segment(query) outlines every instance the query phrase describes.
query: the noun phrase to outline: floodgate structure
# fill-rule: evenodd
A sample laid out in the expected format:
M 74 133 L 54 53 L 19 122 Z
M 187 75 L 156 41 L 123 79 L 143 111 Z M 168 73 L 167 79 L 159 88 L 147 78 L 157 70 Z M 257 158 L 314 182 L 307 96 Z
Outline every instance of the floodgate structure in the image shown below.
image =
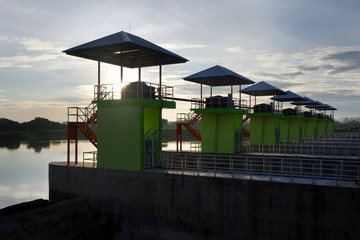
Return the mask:
M 67 54 L 98 62 L 98 81 L 94 88 L 94 98 L 87 107 L 68 107 L 68 150 L 67 161 L 49 163 L 49 199 L 55 202 L 76 197 L 83 199 L 102 227 L 116 239 L 360 239 L 360 194 L 358 183 L 360 172 L 360 135 L 356 133 L 334 133 L 334 107 L 288 91 L 284 91 L 266 82 L 255 82 L 222 66 L 214 66 L 183 78 L 199 89 L 199 97 L 192 99 L 176 98 L 173 87 L 162 84 L 162 69 L 164 65 L 185 63 L 189 60 L 128 32 L 119 32 L 64 51 Z M 187 101 L 191 106 L 188 113 L 179 113 L 176 132 L 177 151 L 162 151 L 162 108 L 176 109 L 176 101 Z M 121 90 L 115 86 L 101 83 L 101 63 L 119 65 Z M 85 135 L 98 151 L 85 153 L 83 159 L 78 159 L 77 137 L 80 132 Z M 198 148 L 193 151 L 182 151 L 182 131 L 189 131 L 198 141 Z M 150 83 L 141 81 L 142 72 L 147 67 L 158 67 L 159 77 Z M 134 82 L 123 80 L 123 68 L 138 68 L 138 80 Z M 213 95 L 213 87 L 229 88 L 227 92 L 222 95 Z M 259 103 L 259 96 L 263 99 L 269 97 L 268 103 Z M 209 95 L 204 94 L 203 88 L 210 88 Z

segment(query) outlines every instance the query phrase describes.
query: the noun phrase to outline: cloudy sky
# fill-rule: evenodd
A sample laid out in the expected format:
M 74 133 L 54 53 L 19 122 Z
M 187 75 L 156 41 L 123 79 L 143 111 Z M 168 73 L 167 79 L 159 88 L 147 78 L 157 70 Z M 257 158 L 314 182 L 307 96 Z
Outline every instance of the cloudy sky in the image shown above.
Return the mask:
M 130 1 L 108 0 L 96 1 L 0 0 L 0 116 L 22 122 L 30 120 L 38 116 L 57 121 L 67 121 L 67 106 L 87 106 L 93 98 L 93 85 L 97 83 L 97 62 L 68 56 L 62 51 L 86 42 L 121 31 L 126 31 L 146 39 L 188 59 L 188 63 L 163 66 L 163 84 L 175 86 L 175 97 L 199 97 L 199 85 L 185 82 L 182 78 L 215 65 L 221 65 L 251 79 L 256 82 L 265 81 L 278 87 L 332 105 L 338 109 L 335 114 L 336 119 L 348 117 L 360 117 L 360 0 L 293 0 L 228 0 L 197 0 L 167 1 L 151 0 Z M 113 83 L 119 81 L 119 67 L 103 64 L 102 83 Z M 159 68 L 147 68 L 142 71 L 142 81 L 157 82 Z M 178 103 L 178 110 L 166 110 L 164 116 L 174 121 L 177 112 L 187 112 L 190 107 L 189 103 Z M 136 70 L 125 70 L 124 82 L 137 81 Z M 231 90 L 223 88 L 215 91 L 226 94 Z M 207 95 L 209 90 L 204 87 L 204 91 Z

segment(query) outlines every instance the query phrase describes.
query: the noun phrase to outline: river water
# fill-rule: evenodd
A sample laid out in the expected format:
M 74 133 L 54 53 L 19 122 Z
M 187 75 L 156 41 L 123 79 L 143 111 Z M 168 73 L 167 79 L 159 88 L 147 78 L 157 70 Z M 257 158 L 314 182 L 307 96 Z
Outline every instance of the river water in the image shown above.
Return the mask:
M 0 208 L 15 204 L 40 198 L 48 199 L 48 166 L 49 162 L 63 161 L 63 162 L 67 160 L 67 144 L 66 140 L 61 140 L 59 141 L 52 141 L 10 144 L 6 146 L 2 145 L 0 147 Z M 78 160 L 82 159 L 82 152 L 95 151 L 96 149 L 88 140 L 79 140 Z M 177 146 L 175 142 L 164 143 L 163 150 L 175 150 Z M 190 142 L 183 142 L 183 150 L 190 150 Z M 74 152 L 71 152 L 72 159 L 74 159 Z M 74 150 L 74 144 L 72 144 L 71 149 Z
M 21 143 L 15 146 L 4 146 L 0 147 L 0 208 L 26 201 L 28 201 L 40 198 L 48 199 L 48 163 L 55 161 L 66 161 L 67 151 L 67 144 L 65 139 L 60 141 L 33 142 L 31 143 Z M 94 151 L 95 149 L 89 141 L 79 141 L 79 156 L 84 151 Z

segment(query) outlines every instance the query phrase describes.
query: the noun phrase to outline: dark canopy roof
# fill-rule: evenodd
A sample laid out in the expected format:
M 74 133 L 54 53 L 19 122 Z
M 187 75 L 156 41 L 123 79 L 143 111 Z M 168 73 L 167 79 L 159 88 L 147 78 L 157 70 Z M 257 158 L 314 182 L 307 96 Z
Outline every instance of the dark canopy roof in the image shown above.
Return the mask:
M 284 95 L 287 93 L 274 86 L 263 81 L 260 82 L 255 84 L 242 90 L 242 92 L 249 95 L 257 96 L 261 96 L 280 95 Z
M 323 106 L 324 104 L 318 101 L 313 102 L 315 103 L 309 103 L 304 107 L 308 108 L 312 108 L 317 109 L 318 106 Z
M 299 102 L 300 101 L 305 101 L 305 99 L 297 94 L 292 92 L 293 91 L 289 91 L 285 92 L 287 93 L 286 95 L 282 95 L 276 96 L 270 99 L 282 102 L 295 101 Z
M 103 62 L 130 68 L 156 66 L 179 63 L 183 63 L 189 60 L 156 45 L 144 39 L 126 32 L 122 31 L 78 46 L 77 46 L 64 51 L 66 54 Z
M 319 105 L 309 106 L 310 108 L 314 108 L 318 110 L 337 110 L 337 109 L 327 104 L 321 104 Z M 307 105 L 306 107 L 308 107 Z
M 201 83 L 205 85 L 214 86 L 221 86 L 238 85 L 251 84 L 255 83 L 253 81 L 226 68 L 218 65 L 215 66 L 207 69 L 191 75 L 183 79 L 185 80 L 197 83 Z
M 290 104 L 297 105 L 307 105 L 306 107 L 310 105 L 318 105 L 322 103 L 313 100 L 307 97 L 304 97 L 305 101 L 297 102 L 293 102 Z

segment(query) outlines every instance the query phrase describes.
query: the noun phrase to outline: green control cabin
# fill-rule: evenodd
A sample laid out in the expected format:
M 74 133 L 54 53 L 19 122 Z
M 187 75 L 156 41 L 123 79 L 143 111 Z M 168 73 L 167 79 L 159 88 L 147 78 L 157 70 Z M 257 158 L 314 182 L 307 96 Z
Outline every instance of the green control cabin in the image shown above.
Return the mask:
M 98 39 L 64 51 L 66 54 L 97 61 L 98 65 L 98 83 L 95 87 L 94 101 L 86 108 L 69 108 L 68 135 L 68 165 L 70 161 L 70 140 L 75 140 L 75 164 L 77 164 L 77 142 L 79 129 L 97 148 L 97 167 L 101 168 L 142 171 L 146 167 L 155 166 L 160 162 L 162 142 L 162 108 L 176 108 L 173 98 L 173 88 L 162 84 L 162 66 L 166 65 L 186 62 L 186 59 L 156 45 L 146 40 L 126 32 L 121 32 Z M 138 69 L 138 81 L 129 83 L 120 90 L 105 84 L 101 85 L 100 70 L 100 63 L 106 63 L 120 66 L 120 75 L 119 84 L 123 85 L 123 67 Z M 159 78 L 154 81 L 158 83 L 146 83 L 141 81 L 141 72 L 144 67 L 155 67 L 159 67 Z
M 300 103 L 306 99 L 291 91 L 286 91 L 286 95 L 278 95 L 273 99 L 281 103 L 281 111 L 282 115 L 280 119 L 280 141 L 298 141 L 302 139 L 303 133 L 303 117 L 301 113 Z M 283 109 L 283 102 L 293 102 L 292 104 L 298 105 L 294 108 L 287 108 Z
M 201 149 L 202 153 L 218 153 L 229 154 L 239 152 L 241 152 L 242 140 L 242 131 L 243 115 L 247 113 L 247 110 L 242 109 L 241 98 L 241 85 L 254 83 L 253 81 L 234 72 L 221 66 L 215 66 L 184 78 L 185 80 L 200 84 L 200 103 L 197 108 L 191 109 L 196 114 L 201 116 Z M 222 86 L 230 86 L 230 93 L 225 96 L 221 96 L 219 95 L 213 96 L 213 87 L 219 87 Z M 203 85 L 206 85 L 210 87 L 210 96 L 203 99 Z M 239 86 L 239 99 L 234 98 L 233 93 L 233 86 Z
M 256 104 L 256 96 L 272 96 L 285 95 L 286 93 L 272 85 L 262 81 L 251 86 L 243 90 L 242 92 L 249 95 L 249 108 L 253 110 L 252 112 L 245 115 L 250 118 L 250 144 L 256 145 L 269 144 L 275 144 L 279 143 L 280 137 L 280 120 L 282 115 L 279 112 L 275 107 L 274 101 L 270 104 Z M 251 107 L 251 96 L 255 96 L 255 103 L 253 107 Z

